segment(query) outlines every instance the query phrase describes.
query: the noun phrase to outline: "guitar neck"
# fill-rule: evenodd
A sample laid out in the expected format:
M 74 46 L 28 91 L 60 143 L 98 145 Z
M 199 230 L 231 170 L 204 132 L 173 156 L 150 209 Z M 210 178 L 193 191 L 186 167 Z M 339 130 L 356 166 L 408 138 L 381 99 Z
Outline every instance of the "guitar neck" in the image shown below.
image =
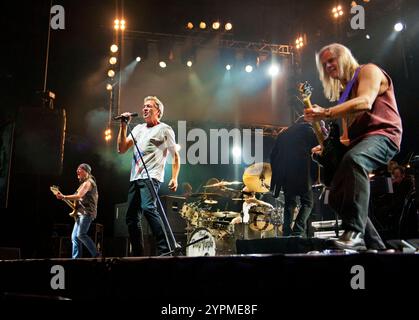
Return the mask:
M 75 205 L 72 201 L 64 199 L 62 199 L 67 205 L 71 207 L 71 209 L 75 210 L 73 209 L 75 209 Z
M 312 123 L 313 129 L 319 144 L 320 145 L 323 147 L 324 141 L 325 139 L 322 131 L 321 126 L 319 121 L 316 121 Z M 304 104 L 307 109 L 311 109 L 313 108 L 311 103 L 310 98 L 304 98 L 303 101 Z

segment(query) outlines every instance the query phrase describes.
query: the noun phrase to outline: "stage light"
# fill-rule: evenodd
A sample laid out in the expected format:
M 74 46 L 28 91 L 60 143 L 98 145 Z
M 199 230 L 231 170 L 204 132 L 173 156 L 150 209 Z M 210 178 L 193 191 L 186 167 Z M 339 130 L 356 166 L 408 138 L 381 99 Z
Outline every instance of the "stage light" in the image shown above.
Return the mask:
M 116 75 L 115 74 L 114 70 L 110 69 L 107 74 L 108 74 L 108 77 L 112 78 Z
M 370 40 L 369 39 L 371 38 L 369 34 L 367 34 L 366 37 L 366 39 Z
M 137 56 L 136 59 L 137 62 L 140 62 L 141 61 L 141 57 L 139 56 Z
M 191 60 L 188 60 L 186 64 L 188 67 L 192 67 L 193 63 Z
M 123 30 L 121 31 L 125 30 L 126 26 L 126 23 L 124 19 L 118 20 L 120 19 L 115 19 L 114 22 L 114 29 L 117 30 Z
M 188 22 L 186 26 L 187 29 L 191 30 L 195 27 L 194 26 L 192 22 Z
M 333 8 L 332 11 L 333 16 L 334 18 L 338 18 L 338 17 L 343 15 L 343 11 L 341 5 L 337 5 L 339 6 Z
M 112 44 L 110 48 L 110 51 L 114 53 L 116 53 L 118 50 L 118 46 L 116 44 Z
M 273 64 L 269 67 L 268 71 L 269 75 L 273 77 L 277 76 L 279 73 L 279 69 L 278 65 L 274 64 Z
M 109 63 L 112 65 L 116 64 L 117 62 L 117 58 L 116 57 L 112 57 L 109 59 Z
M 167 65 L 166 64 L 164 61 L 160 61 L 159 64 L 160 67 L 162 68 L 166 68 Z
M 108 83 L 106 86 L 106 89 L 109 91 L 111 91 L 113 87 L 112 86 L 112 85 Z
M 232 26 L 233 27 L 231 23 L 226 23 L 225 26 L 225 30 L 228 31 L 232 30 Z
M 105 135 L 105 140 L 108 141 L 112 139 L 111 130 L 112 129 L 107 128 L 109 129 L 106 129 L 104 133 Z
M 227 71 L 231 70 L 231 68 L 232 68 L 230 64 L 227 64 L 225 67 Z
M 238 146 L 233 146 L 232 151 L 232 153 L 233 157 L 238 158 L 241 156 L 242 152 L 241 148 Z
M 212 23 L 212 27 L 214 30 L 218 30 L 220 27 L 220 22 L 217 21 Z
M 247 73 L 251 73 L 253 70 L 253 66 L 249 65 L 246 65 L 245 70 Z
M 200 29 L 206 29 L 206 23 L 202 21 L 201 21 L 199 25 Z
M 394 26 L 394 30 L 397 32 L 399 32 L 403 30 L 404 28 L 403 24 L 400 22 L 396 23 Z
M 296 39 L 295 44 L 296 42 L 296 49 L 299 49 L 303 47 L 304 45 L 304 38 L 301 36 L 300 36 Z

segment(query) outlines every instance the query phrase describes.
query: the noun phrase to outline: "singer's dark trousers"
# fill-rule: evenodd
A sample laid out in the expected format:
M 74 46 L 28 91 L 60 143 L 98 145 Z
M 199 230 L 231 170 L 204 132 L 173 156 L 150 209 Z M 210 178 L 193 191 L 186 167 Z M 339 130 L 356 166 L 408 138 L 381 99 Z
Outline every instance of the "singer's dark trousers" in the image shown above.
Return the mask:
M 126 222 L 128 229 L 130 242 L 132 249 L 132 256 L 144 256 L 144 241 L 141 220 L 145 217 L 149 224 L 156 241 L 157 253 L 159 255 L 169 251 L 164 226 L 156 205 L 157 199 L 154 198 L 151 188 L 151 182 L 147 179 L 139 179 L 130 182 L 128 197 L 128 206 L 126 216 Z M 152 179 L 157 194 L 160 187 L 160 183 L 157 179 Z

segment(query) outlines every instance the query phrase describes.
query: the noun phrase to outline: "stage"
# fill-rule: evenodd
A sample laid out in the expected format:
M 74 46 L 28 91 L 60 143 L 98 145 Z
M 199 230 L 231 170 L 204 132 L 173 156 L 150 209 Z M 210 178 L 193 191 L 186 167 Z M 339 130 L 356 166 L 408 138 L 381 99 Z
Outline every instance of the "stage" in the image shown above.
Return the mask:
M 0 292 L 2 301 L 17 300 L 28 300 L 32 301 L 45 300 L 101 301 L 111 300 L 118 301 L 134 300 L 140 303 L 147 301 L 162 303 L 202 303 L 206 302 L 229 303 L 248 302 L 261 303 L 273 293 L 280 295 L 287 293 L 304 293 L 314 297 L 318 293 L 326 293 L 325 297 L 341 292 L 350 293 L 373 292 L 380 295 L 415 290 L 419 284 L 419 255 L 402 253 L 326 253 L 308 254 L 259 254 L 205 257 L 150 257 L 128 258 L 110 257 L 98 259 L 85 258 L 76 260 L 64 259 L 0 260 Z

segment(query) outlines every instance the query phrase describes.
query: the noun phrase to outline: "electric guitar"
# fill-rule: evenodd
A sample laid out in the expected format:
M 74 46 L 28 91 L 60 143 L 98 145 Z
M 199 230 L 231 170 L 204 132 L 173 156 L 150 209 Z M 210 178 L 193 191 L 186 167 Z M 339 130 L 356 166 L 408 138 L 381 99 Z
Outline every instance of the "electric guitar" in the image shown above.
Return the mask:
M 65 199 L 61 199 L 73 210 L 70 214 L 69 212 L 69 216 L 75 219 L 76 221 L 77 217 L 77 203 L 78 202 Z M 50 187 L 51 192 L 55 195 L 57 195 L 60 191 L 58 186 L 53 185 L 53 186 Z
M 313 159 L 324 168 L 324 185 L 329 186 L 340 162 L 348 148 L 345 145 L 341 143 L 340 138 L 339 126 L 332 121 L 329 125 L 329 131 L 327 136 L 324 134 L 319 121 L 315 121 L 312 125 L 315 134 L 319 144 L 321 146 L 321 150 L 320 154 L 313 154 Z M 310 100 L 312 93 L 312 87 L 306 82 L 299 84 L 299 89 L 305 108 L 313 108 Z M 344 137 L 348 135 L 344 133 Z

